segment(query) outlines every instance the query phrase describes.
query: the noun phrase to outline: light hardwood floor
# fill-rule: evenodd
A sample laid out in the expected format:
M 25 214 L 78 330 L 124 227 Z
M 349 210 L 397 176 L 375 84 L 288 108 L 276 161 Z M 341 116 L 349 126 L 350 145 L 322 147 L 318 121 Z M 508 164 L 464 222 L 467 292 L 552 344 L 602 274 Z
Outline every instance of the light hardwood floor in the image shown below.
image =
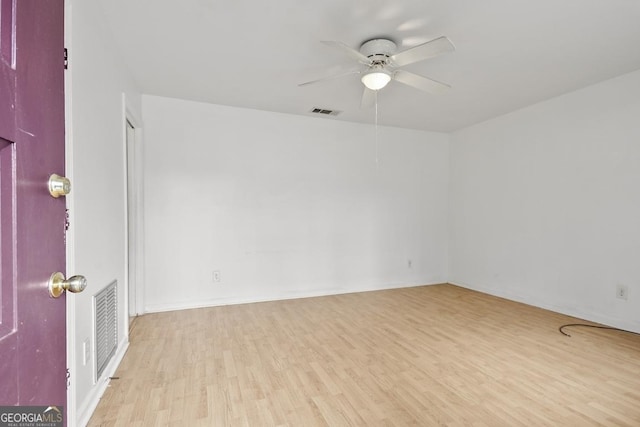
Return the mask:
M 577 319 L 449 285 L 441 285 L 151 314 L 138 318 L 131 337 L 131 346 L 91 420 L 89 426 L 140 426 L 144 425 L 207 426 L 343 426 L 419 425 L 424 426 L 640 426 L 640 336 L 590 328 L 568 328 L 571 337 L 562 336 L 556 328 Z

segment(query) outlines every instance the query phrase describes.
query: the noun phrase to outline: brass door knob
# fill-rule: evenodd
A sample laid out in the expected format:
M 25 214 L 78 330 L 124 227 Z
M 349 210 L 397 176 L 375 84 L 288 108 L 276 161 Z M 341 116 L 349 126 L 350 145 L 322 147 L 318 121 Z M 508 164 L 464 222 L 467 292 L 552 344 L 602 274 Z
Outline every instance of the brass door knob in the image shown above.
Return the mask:
M 55 272 L 50 278 L 48 285 L 49 292 L 51 297 L 57 298 L 66 290 L 75 293 L 81 292 L 86 288 L 87 282 L 86 278 L 84 276 L 80 275 L 73 276 L 68 279 L 65 279 L 63 274 L 59 272 Z
M 52 174 L 49 179 L 48 184 L 49 191 L 52 197 L 57 198 L 61 196 L 65 196 L 69 194 L 71 190 L 71 184 L 69 179 L 65 177 L 60 176 L 56 174 Z

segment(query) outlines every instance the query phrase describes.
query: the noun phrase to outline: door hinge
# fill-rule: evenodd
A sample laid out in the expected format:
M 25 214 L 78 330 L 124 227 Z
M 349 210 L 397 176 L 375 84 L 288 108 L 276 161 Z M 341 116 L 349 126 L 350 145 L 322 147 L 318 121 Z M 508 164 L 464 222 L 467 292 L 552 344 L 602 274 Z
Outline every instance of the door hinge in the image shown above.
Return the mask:
M 69 209 L 65 209 L 64 229 L 64 243 L 66 247 L 67 241 L 67 233 L 69 229 L 70 225 L 69 213 Z
M 64 57 L 63 55 L 64 61 L 64 68 L 65 70 L 68 69 L 68 49 L 66 48 L 64 48 Z
M 70 378 L 71 378 L 70 370 L 71 369 L 67 368 L 66 373 L 66 389 L 68 390 L 70 388 L 71 382 Z

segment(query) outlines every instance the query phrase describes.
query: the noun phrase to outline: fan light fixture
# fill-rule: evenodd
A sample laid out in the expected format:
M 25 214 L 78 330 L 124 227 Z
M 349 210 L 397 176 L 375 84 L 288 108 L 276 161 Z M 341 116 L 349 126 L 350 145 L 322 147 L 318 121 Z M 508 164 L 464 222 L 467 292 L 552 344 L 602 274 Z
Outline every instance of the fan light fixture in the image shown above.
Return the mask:
M 364 85 L 369 89 L 375 91 L 384 88 L 388 84 L 391 79 L 390 73 L 380 69 L 378 69 L 367 73 L 362 76 L 361 80 Z

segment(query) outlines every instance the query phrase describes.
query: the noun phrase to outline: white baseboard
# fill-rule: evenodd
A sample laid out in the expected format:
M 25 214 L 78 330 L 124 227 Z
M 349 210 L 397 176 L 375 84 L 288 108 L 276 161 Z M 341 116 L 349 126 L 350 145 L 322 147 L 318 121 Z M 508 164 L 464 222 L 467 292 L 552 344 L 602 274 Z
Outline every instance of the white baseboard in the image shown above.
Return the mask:
M 118 350 L 105 369 L 101 378 L 96 383 L 84 400 L 79 406 L 78 415 L 76 424 L 71 423 L 69 425 L 86 426 L 98 405 L 104 393 L 109 385 L 110 380 L 109 378 L 113 376 L 121 362 L 129 346 L 129 340 L 125 337 L 118 347 Z
M 315 297 L 373 291 L 404 288 L 433 285 L 443 283 L 443 282 L 432 283 L 410 284 L 405 283 L 395 284 L 387 284 L 383 286 L 355 288 L 339 288 L 315 290 L 300 292 L 282 292 L 270 295 L 254 296 L 244 296 L 225 298 L 217 298 L 194 301 L 189 301 L 174 303 L 148 304 L 145 308 L 145 313 L 151 313 L 171 311 L 221 306 L 275 301 Z
M 588 310 L 581 307 L 560 305 L 554 302 L 534 297 L 530 295 L 525 295 L 485 286 L 477 286 L 466 283 L 454 282 L 450 281 L 451 284 L 457 286 L 525 304 L 548 310 L 580 319 L 605 325 L 633 332 L 640 333 L 640 322 L 635 322 L 609 316 Z

